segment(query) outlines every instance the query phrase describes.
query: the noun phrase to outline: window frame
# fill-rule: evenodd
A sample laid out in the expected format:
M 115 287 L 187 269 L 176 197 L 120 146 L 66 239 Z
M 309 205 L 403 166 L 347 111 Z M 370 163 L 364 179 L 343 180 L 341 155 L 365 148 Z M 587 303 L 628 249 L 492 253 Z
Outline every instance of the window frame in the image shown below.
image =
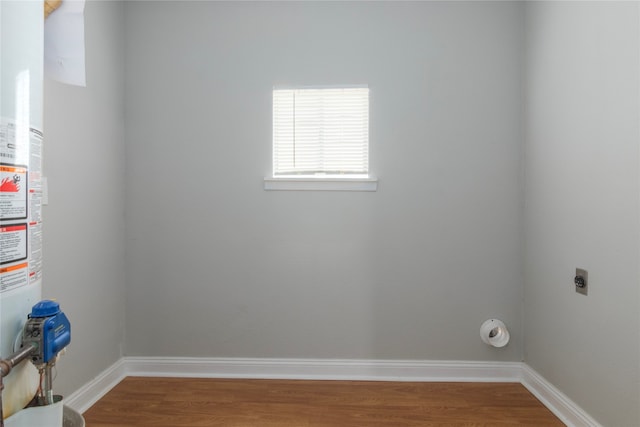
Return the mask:
M 371 142 L 369 136 L 369 129 L 367 129 L 367 173 L 347 173 L 343 174 L 339 173 L 293 174 L 276 174 L 275 167 L 276 161 L 275 142 L 275 99 L 276 91 L 285 90 L 332 89 L 366 88 L 368 92 L 367 103 L 367 127 L 369 126 L 370 103 L 370 90 L 368 85 L 316 85 L 312 86 L 276 86 L 272 88 L 272 121 L 271 176 L 264 178 L 264 190 L 285 190 L 294 191 L 299 190 L 322 191 L 377 191 L 377 178 L 371 174 L 370 159 Z

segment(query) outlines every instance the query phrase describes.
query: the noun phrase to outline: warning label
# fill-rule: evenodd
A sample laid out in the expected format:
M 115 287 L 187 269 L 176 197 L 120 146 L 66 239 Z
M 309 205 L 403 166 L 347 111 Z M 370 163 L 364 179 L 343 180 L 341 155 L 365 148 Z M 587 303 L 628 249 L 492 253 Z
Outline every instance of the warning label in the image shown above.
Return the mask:
M 0 291 L 4 291 L 28 284 L 28 263 L 24 263 L 4 268 L 0 268 Z
M 37 282 L 42 279 L 42 200 L 43 196 L 42 175 L 42 149 L 43 135 L 40 130 L 30 127 L 28 122 L 0 116 L 0 293 Z
M 23 219 L 27 219 L 28 207 L 28 197 L 27 188 L 28 184 L 27 177 L 27 168 L 22 166 L 17 166 L 0 164 L 0 219 L 4 220 Z
M 27 224 L 12 224 L 14 225 L 0 227 L 0 264 L 5 264 L 27 259 L 27 241 L 28 237 L 27 232 Z

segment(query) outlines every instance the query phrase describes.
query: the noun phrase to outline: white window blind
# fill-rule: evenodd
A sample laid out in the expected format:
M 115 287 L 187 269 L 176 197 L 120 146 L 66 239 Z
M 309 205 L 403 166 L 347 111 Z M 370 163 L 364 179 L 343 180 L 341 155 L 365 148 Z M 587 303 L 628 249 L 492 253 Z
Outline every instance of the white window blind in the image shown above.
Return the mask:
M 369 140 L 368 136 L 369 118 L 369 89 L 365 87 L 338 88 L 274 89 L 273 95 L 273 176 L 308 176 L 325 177 L 349 175 L 366 176 L 369 172 Z

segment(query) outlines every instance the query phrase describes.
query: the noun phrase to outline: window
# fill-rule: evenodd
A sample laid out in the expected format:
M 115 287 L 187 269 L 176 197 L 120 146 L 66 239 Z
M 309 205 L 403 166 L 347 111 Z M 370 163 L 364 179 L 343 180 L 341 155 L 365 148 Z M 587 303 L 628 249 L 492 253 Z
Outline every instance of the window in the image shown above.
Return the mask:
M 369 89 L 365 86 L 352 86 L 348 87 L 318 87 L 287 89 L 273 89 L 273 178 L 264 182 L 303 182 L 340 181 L 353 183 L 357 181 L 376 181 L 369 177 Z M 298 189 L 336 189 L 334 188 L 294 188 Z

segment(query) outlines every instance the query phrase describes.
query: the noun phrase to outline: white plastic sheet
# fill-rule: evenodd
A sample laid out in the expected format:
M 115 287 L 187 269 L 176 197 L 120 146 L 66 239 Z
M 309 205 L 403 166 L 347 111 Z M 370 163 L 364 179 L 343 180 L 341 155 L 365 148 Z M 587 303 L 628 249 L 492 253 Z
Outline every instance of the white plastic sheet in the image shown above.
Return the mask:
M 68 84 L 80 86 L 86 86 L 85 65 L 84 20 L 84 12 L 85 0 L 64 0 L 59 8 L 49 15 L 45 22 L 44 31 L 44 77 Z

